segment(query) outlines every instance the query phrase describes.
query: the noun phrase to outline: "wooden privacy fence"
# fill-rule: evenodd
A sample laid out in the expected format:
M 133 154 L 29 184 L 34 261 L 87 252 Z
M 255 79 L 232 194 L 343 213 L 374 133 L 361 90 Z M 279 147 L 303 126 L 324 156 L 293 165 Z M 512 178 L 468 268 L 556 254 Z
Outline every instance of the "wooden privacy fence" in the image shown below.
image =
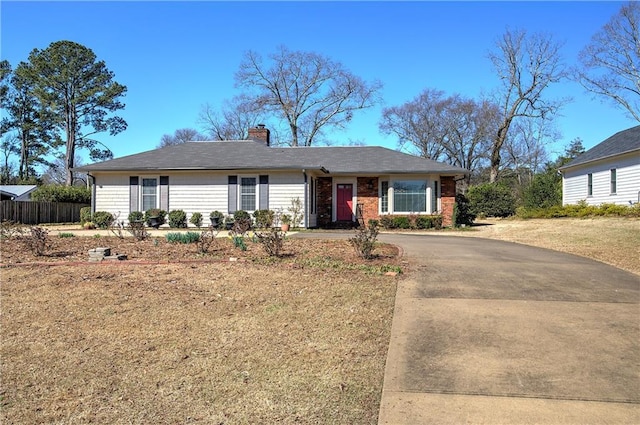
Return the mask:
M 6 200 L 0 202 L 0 221 L 9 220 L 17 223 L 28 224 L 65 223 L 80 222 L 80 209 L 90 205 L 73 203 L 46 202 L 16 201 Z

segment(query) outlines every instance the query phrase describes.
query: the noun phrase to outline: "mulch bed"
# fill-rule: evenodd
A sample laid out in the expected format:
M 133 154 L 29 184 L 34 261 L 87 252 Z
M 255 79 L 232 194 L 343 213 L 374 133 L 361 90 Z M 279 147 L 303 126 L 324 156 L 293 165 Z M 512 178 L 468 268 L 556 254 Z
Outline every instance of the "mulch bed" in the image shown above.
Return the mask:
M 43 255 L 37 255 L 19 238 L 4 239 L 0 244 L 0 265 L 5 267 L 29 264 L 73 264 L 89 262 L 89 250 L 102 247 L 110 248 L 112 255 L 124 254 L 127 259 L 121 263 L 214 262 L 222 261 L 285 262 L 294 266 L 310 262 L 332 261 L 353 265 L 379 266 L 400 264 L 399 251 L 398 247 L 379 243 L 374 252 L 374 258 L 370 260 L 361 259 L 347 240 L 292 239 L 285 239 L 282 255 L 278 258 L 270 257 L 265 251 L 262 245 L 246 237 L 246 250 L 235 247 L 232 240 L 228 238 L 218 238 L 206 253 L 199 252 L 197 244 L 170 243 L 165 238 L 157 237 L 139 241 L 131 237 L 121 238 L 112 236 L 94 237 L 62 237 L 49 235 L 48 245 Z

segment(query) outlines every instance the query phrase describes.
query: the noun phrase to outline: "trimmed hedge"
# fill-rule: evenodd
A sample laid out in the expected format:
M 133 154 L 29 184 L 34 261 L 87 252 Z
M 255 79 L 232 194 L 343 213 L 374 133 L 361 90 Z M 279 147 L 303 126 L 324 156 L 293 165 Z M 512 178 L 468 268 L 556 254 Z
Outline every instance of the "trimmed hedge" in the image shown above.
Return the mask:
M 604 203 L 599 205 L 588 205 L 584 200 L 579 203 L 574 205 L 559 206 L 555 206 L 547 208 L 529 208 L 521 207 L 517 209 L 516 213 L 517 217 L 525 219 L 532 218 L 562 218 L 567 217 L 576 218 L 606 216 L 629 217 L 640 217 L 640 202 L 633 205 L 626 205 L 608 204 Z
M 52 185 L 43 185 L 34 190 L 31 195 L 31 199 L 34 201 L 53 202 L 74 203 L 89 204 L 91 203 L 91 190 L 85 187 Z
M 412 215 L 408 216 L 400 215 L 384 215 L 376 222 L 383 228 L 388 230 L 397 229 L 442 229 L 442 216 L 438 215 Z

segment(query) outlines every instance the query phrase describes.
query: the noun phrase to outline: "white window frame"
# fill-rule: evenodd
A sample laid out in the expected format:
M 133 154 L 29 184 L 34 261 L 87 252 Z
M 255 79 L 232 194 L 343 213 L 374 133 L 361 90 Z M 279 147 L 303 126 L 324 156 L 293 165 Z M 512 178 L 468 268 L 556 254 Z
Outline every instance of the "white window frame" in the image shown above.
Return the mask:
M 259 175 L 238 175 L 237 194 L 237 210 L 243 210 L 249 213 L 253 213 L 257 209 L 259 209 Z M 254 199 L 255 204 L 255 208 L 253 210 L 243 209 L 242 206 L 242 199 L 243 195 L 242 190 L 243 185 L 242 184 L 242 178 L 248 179 L 246 178 L 251 178 L 255 180 L 254 190 L 255 200 Z
M 146 211 L 144 208 L 144 179 L 155 179 L 156 183 L 155 202 L 155 206 L 147 209 L 155 208 L 159 208 L 160 202 L 160 175 L 153 176 L 155 175 L 140 175 L 139 178 L 139 200 L 138 204 L 139 210 L 144 213 Z
M 393 180 L 393 188 L 392 193 L 390 197 L 390 204 L 394 207 L 391 211 L 395 214 L 428 214 L 429 212 L 430 200 L 429 179 L 421 179 L 406 177 L 408 178 L 401 178 Z M 425 185 L 424 201 L 425 209 L 424 211 L 397 211 L 395 207 L 395 194 L 396 184 L 400 182 L 419 182 Z
M 612 168 L 609 173 L 610 179 L 610 195 L 617 195 L 617 170 L 616 168 Z
M 414 214 L 421 215 L 429 215 L 438 214 L 441 210 L 441 184 L 439 178 L 426 178 L 419 176 L 400 176 L 396 177 L 384 176 L 379 176 L 379 188 L 378 211 L 379 215 L 395 215 L 393 214 L 404 215 Z M 405 181 L 415 181 L 424 182 L 426 186 L 425 191 L 425 205 L 426 211 L 397 211 L 395 205 L 395 186 L 397 182 L 403 182 Z M 382 181 L 388 182 L 388 194 L 387 211 L 382 212 Z M 438 184 L 438 189 L 436 195 L 434 204 L 434 183 Z

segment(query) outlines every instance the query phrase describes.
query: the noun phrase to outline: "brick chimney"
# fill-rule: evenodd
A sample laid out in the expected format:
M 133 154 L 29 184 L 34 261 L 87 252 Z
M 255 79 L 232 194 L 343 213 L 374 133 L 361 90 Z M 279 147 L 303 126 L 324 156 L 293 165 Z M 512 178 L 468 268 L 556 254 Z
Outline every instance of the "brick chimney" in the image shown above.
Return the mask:
M 267 146 L 270 146 L 270 130 L 266 128 L 264 124 L 259 124 L 253 128 L 249 128 L 248 134 L 248 138 L 251 140 L 262 142 Z

